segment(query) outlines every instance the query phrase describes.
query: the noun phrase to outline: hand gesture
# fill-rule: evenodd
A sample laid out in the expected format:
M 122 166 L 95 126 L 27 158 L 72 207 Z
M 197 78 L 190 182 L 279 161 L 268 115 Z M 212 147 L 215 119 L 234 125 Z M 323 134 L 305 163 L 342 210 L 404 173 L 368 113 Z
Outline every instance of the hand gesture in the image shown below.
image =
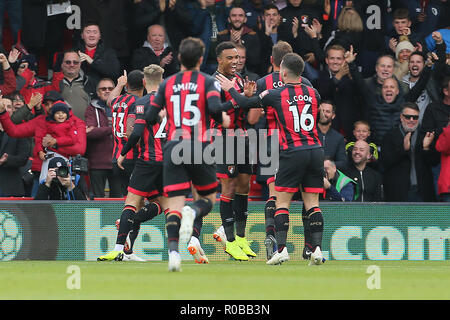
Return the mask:
M 48 171 L 46 179 L 45 185 L 50 188 L 51 183 L 54 178 L 56 178 L 56 169 L 54 168 L 49 168 Z M 40 152 L 42 152 L 41 150 Z
M 329 15 L 331 11 L 331 7 L 330 0 L 325 0 L 324 3 L 324 13 L 327 15 Z
M 27 105 L 30 110 L 41 103 L 43 97 L 41 93 L 37 92 L 33 92 L 29 102 Z
M 166 8 L 166 1 L 164 0 L 159 0 L 159 5 L 161 13 L 162 12 L 164 12 Z
M 409 151 L 410 150 L 411 142 L 411 132 L 409 132 L 405 135 L 404 140 L 404 144 L 403 142 L 404 149 L 405 151 Z
M 434 31 L 432 34 L 432 39 L 437 43 L 435 44 L 440 44 L 444 41 L 443 40 L 441 33 L 437 31 Z
M 324 185 L 324 189 L 329 189 L 331 185 L 331 184 L 328 179 L 324 177 L 323 179 Z
M 427 16 L 424 12 L 422 12 L 418 15 L 417 20 L 420 22 L 424 22 L 426 20 Z
M 232 6 L 232 5 L 234 1 L 235 0 L 225 0 L 225 4 L 227 8 L 228 7 Z
M 222 115 L 222 127 L 226 129 L 227 128 L 229 128 L 231 123 L 231 119 L 229 115 L 225 112 L 223 110 Z
M 398 44 L 398 42 L 395 38 L 391 38 L 389 41 L 389 47 L 394 53 Z
M 168 7 L 170 10 L 174 10 L 176 4 L 176 0 L 169 0 L 169 4 Z
M 3 70 L 6 70 L 10 68 L 10 65 L 6 56 L 2 53 L 0 53 L 0 62 L 3 66 Z
M 436 53 L 434 52 L 429 52 L 427 55 L 427 59 L 425 63 L 428 67 L 431 67 L 434 63 L 435 61 L 439 60 L 439 59 Z
M 428 150 L 431 144 L 434 139 L 435 133 L 433 132 L 427 132 L 424 137 L 423 142 L 423 148 L 424 150 Z
M 350 74 L 349 69 L 349 67 L 347 63 L 343 63 L 343 64 L 337 73 L 336 72 L 335 78 L 338 80 L 340 80 L 345 76 Z
M 356 58 L 357 53 L 354 53 L 353 51 L 353 47 L 351 44 L 350 49 L 350 50 L 346 52 L 344 56 L 347 63 L 348 64 L 352 63 Z
M 2 95 L 0 95 L 0 113 L 3 113 L 6 109 L 6 107 L 2 99 Z
M 234 78 L 231 80 L 224 76 L 220 74 L 216 75 L 216 80 L 220 83 L 222 90 L 228 92 L 230 89 L 235 87 L 236 79 L 237 78 Z
M 273 23 L 271 23 L 270 19 L 266 19 L 264 20 L 265 24 L 265 33 L 267 36 L 271 36 L 270 35 L 274 29 L 275 28 L 275 24 Z
M 78 53 L 80 57 L 80 61 L 81 63 L 85 61 L 89 64 L 92 64 L 93 60 L 90 56 L 80 51 L 78 51 Z
M 95 127 L 93 126 L 86 126 L 86 134 L 90 133 Z
M 5 152 L 0 158 L 0 166 L 7 162 L 8 156 L 7 152 L 6 154 Z
M 419 52 L 423 52 L 423 48 L 421 43 L 419 42 L 417 42 L 414 50 L 415 51 Z
M 47 134 L 47 135 L 43 137 L 42 142 L 43 147 L 45 147 L 45 148 L 54 146 L 56 143 L 56 139 L 54 138 L 49 134 Z
M 312 26 L 306 25 L 304 28 L 305 32 L 309 37 L 313 39 L 317 37 L 317 34 L 315 30 Z
M 298 34 L 299 21 L 297 17 L 294 17 L 292 21 L 292 33 L 294 38 L 297 38 Z
M 20 55 L 21 54 L 19 50 L 18 51 L 15 47 L 9 52 L 8 59 L 9 63 L 15 63 L 18 59 Z
M 313 27 L 315 31 L 317 36 L 319 36 L 321 32 L 322 28 L 322 24 L 320 23 L 318 19 L 314 18 L 312 21 L 312 27 Z
M 254 81 L 249 81 L 247 76 L 244 82 L 244 95 L 247 97 L 251 97 L 256 91 L 256 82 Z
M 125 156 L 121 155 L 120 154 L 117 160 L 117 164 L 120 169 L 124 170 L 123 163 L 123 162 L 125 158 Z
M 304 59 L 305 61 L 311 64 L 315 62 L 315 57 L 314 53 L 310 52 L 305 54 Z
M 171 51 L 170 53 L 163 58 L 162 58 L 160 62 L 160 66 L 163 68 L 167 65 L 171 63 L 173 59 L 173 54 Z
M 410 36 L 409 35 L 411 34 L 411 29 L 408 27 L 402 30 L 402 35 Z
M 240 43 L 241 41 L 241 31 L 239 31 L 231 30 L 230 36 L 230 40 L 235 43 Z
M 119 77 L 117 81 L 117 85 L 123 87 L 127 84 L 127 72 L 125 69 L 123 75 Z

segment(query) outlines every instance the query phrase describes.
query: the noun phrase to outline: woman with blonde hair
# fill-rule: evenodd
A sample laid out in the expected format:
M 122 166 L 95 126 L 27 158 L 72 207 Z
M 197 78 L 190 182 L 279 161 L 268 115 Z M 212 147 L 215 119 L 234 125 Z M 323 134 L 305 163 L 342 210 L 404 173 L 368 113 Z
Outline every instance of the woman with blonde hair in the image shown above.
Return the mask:
M 325 47 L 338 44 L 345 48 L 345 49 L 349 51 L 351 44 L 355 50 L 361 49 L 362 39 L 363 23 L 361 18 L 357 11 L 352 7 L 346 7 L 342 9 L 342 10 L 338 18 L 337 30 L 333 32 L 331 36 L 325 45 Z

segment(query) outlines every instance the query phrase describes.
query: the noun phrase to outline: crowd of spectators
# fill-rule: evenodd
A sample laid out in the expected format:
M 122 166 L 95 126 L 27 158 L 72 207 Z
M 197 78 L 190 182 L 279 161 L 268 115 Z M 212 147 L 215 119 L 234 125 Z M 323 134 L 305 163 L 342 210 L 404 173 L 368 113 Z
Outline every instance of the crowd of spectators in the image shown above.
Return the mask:
M 120 78 L 153 63 L 165 69 L 164 78 L 180 71 L 177 50 L 182 39 L 189 36 L 199 37 L 206 47 L 201 71 L 211 74 L 217 69 L 216 45 L 224 40 L 236 43 L 240 58 L 237 70 L 246 78 L 254 81 L 272 72 L 271 56 L 272 46 L 280 40 L 288 42 L 305 61 L 304 75 L 318 91 L 322 100 L 317 120 L 320 138 L 325 150 L 324 199 L 332 201 L 450 201 L 450 21 L 450 0 L 171 0 L 70 0 L 70 10 L 52 14 L 52 10 L 65 1 L 53 0 L 0 1 L 0 88 L 5 112 L 0 113 L 0 196 L 46 197 L 56 176 L 55 161 L 47 168 L 53 157 L 68 165 L 76 155 L 88 158 L 88 170 L 78 173 L 77 185 L 72 185 L 59 177 L 60 184 L 78 192 L 72 198 L 124 197 L 122 183 L 114 166 L 113 151 L 113 116 L 108 101 L 126 91 L 127 86 Z M 70 198 L 70 192 L 58 191 L 64 199 Z

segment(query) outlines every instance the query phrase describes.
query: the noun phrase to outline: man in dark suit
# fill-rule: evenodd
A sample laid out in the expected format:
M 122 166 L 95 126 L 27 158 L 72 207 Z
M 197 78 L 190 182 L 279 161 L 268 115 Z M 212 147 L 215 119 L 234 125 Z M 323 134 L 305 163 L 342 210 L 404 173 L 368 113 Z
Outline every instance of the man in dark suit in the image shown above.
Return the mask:
M 0 125 L 0 196 L 4 197 L 13 196 L 21 197 L 25 195 L 25 190 L 20 168 L 26 164 L 30 153 L 30 145 L 28 139 L 17 139 L 9 137 Z M 12 101 L 8 99 L 1 99 L 0 103 L 4 104 L 8 113 L 11 115 L 15 109 L 12 106 Z
M 402 111 L 400 115 L 400 125 L 392 129 L 384 136 L 382 145 L 381 162 L 384 169 L 384 188 L 386 201 L 409 202 L 436 201 L 433 185 L 433 178 L 431 170 L 431 163 L 433 159 L 433 155 L 430 150 L 430 145 L 434 137 L 430 132 L 425 133 L 420 131 L 419 124 L 419 117 L 420 111 L 416 103 L 412 102 L 407 102 L 402 105 Z

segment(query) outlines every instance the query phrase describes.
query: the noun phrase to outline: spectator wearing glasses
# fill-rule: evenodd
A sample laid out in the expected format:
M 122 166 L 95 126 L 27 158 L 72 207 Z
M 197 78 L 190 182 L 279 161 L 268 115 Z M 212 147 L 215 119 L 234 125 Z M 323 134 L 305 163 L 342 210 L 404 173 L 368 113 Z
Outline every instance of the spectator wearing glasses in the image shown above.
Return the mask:
M 84 72 L 81 68 L 81 58 L 78 52 L 73 50 L 69 50 L 64 53 L 61 66 L 63 77 L 59 84 L 61 94 L 65 101 L 70 105 L 75 116 L 83 120 L 85 116 L 85 112 L 91 100 L 91 96 L 95 93 L 95 85 L 89 77 Z
M 426 155 L 431 153 L 429 147 L 433 139 L 433 135 L 429 132 L 425 133 L 420 131 L 419 118 L 420 110 L 416 103 L 412 102 L 407 102 L 402 104 L 402 110 L 400 114 L 400 125 L 387 132 L 383 139 L 382 145 L 381 162 L 384 168 L 383 181 L 385 196 L 385 201 L 398 202 L 411 202 L 436 201 L 431 170 L 431 166 L 426 162 L 433 158 Z
M 42 106 L 42 95 L 38 92 L 34 92 L 31 97 L 30 101 L 25 105 L 25 100 L 21 94 L 16 91 L 12 95 L 8 96 L 11 98 L 12 104 L 14 110 L 12 116 L 11 114 L 11 119 L 13 123 L 17 124 L 28 121 L 39 115 L 44 114 L 45 112 Z
M 97 198 L 105 198 L 105 191 L 106 181 L 108 181 L 109 189 L 109 198 L 122 197 L 120 180 L 113 175 L 112 164 L 113 141 L 112 128 L 112 113 L 111 108 L 107 106 L 107 100 L 111 92 L 115 86 L 114 81 L 108 78 L 102 78 L 97 85 L 97 99 L 92 100 L 85 113 L 87 144 L 87 154 L 91 189 L 90 196 Z

